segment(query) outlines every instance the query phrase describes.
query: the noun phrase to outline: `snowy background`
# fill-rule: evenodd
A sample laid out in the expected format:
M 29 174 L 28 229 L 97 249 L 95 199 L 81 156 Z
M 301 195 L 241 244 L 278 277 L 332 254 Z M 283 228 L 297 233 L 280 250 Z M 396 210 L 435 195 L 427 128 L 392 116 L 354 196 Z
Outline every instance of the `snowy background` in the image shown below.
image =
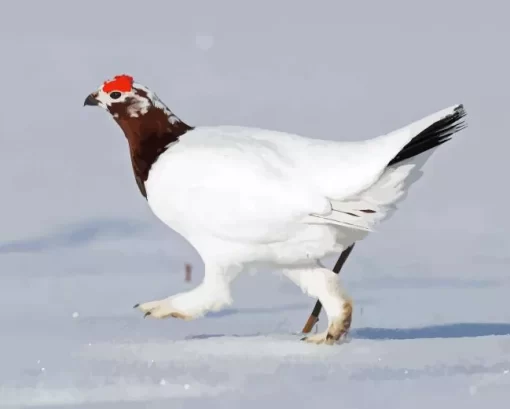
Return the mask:
M 510 397 L 510 261 L 508 180 L 510 65 L 508 49 L 510 7 L 504 0 L 477 2 L 433 0 L 421 3 L 398 0 L 362 2 L 238 1 L 22 1 L 0 3 L 0 42 L 2 79 L 0 172 L 2 179 L 0 227 L 0 408 L 48 407 L 97 408 L 247 408 L 324 405 L 346 408 L 504 407 Z M 285 280 L 267 273 L 241 277 L 234 287 L 235 304 L 229 309 L 195 322 L 143 320 L 133 304 L 172 294 L 199 283 L 204 268 L 193 249 L 152 215 L 134 182 L 124 135 L 103 111 L 82 108 L 84 98 L 107 78 L 126 72 L 155 91 L 178 116 L 192 125 L 230 124 L 262 127 L 339 140 L 367 138 L 390 131 L 454 103 L 465 103 L 469 128 L 437 152 L 426 165 L 426 173 L 393 218 L 355 248 L 341 275 L 355 302 L 352 341 L 332 348 L 301 344 L 298 333 L 315 302 Z M 194 264 L 192 283 L 183 282 L 185 262 Z

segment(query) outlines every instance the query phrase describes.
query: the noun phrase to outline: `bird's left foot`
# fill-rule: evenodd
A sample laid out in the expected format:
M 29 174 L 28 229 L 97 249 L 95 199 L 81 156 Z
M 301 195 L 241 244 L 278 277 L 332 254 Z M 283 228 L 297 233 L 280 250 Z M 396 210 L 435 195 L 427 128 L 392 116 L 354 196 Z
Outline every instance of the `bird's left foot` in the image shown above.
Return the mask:
M 195 318 L 194 316 L 185 313 L 181 311 L 176 310 L 169 299 L 164 299 L 155 301 L 137 304 L 133 307 L 138 309 L 144 313 L 144 318 L 147 317 L 162 319 L 171 317 L 186 320 L 191 320 Z
M 337 337 L 333 335 L 327 331 L 324 332 L 305 337 L 300 340 L 314 344 L 320 344 L 333 345 L 337 343 L 343 343 L 346 338 L 347 334 L 346 333 L 341 336 Z
M 352 315 L 352 304 L 350 301 L 346 301 L 343 310 L 343 315 L 337 317 L 331 320 L 328 330 L 322 333 L 316 334 L 302 338 L 303 341 L 310 343 L 332 345 L 336 343 L 345 341 L 351 325 Z

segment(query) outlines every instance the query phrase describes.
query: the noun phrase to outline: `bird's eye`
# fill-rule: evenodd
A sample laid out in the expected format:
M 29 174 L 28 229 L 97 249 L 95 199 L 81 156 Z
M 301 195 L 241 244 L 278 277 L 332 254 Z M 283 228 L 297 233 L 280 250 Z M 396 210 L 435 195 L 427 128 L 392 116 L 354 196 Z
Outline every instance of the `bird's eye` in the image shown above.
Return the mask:
M 110 93 L 110 97 L 113 99 L 117 99 L 120 98 L 121 94 L 120 92 L 116 91 Z

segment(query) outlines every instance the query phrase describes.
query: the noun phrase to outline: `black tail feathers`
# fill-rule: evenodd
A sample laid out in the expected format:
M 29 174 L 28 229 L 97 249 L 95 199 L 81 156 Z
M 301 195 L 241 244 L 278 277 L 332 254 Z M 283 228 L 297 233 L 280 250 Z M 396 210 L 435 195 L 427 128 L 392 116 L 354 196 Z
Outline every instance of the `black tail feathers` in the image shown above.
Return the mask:
M 462 120 L 466 115 L 465 109 L 461 103 L 454 109 L 453 113 L 437 121 L 422 131 L 411 140 L 388 164 L 388 166 L 401 162 L 438 146 L 451 139 L 453 134 L 463 129 L 467 126 Z

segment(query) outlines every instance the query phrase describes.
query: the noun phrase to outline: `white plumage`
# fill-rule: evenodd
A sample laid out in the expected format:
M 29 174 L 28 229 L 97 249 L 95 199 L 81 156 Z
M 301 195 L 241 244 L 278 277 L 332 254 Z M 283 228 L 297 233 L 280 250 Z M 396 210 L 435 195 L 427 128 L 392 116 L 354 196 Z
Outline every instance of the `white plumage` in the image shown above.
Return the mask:
M 332 343 L 348 330 L 352 308 L 350 302 L 340 289 L 336 275 L 319 263 L 320 258 L 343 250 L 354 242 L 363 239 L 381 221 L 389 217 L 412 185 L 422 174 L 421 167 L 433 150 L 461 128 L 460 119 L 465 115 L 462 105 L 454 105 L 393 132 L 360 142 L 342 142 L 309 138 L 287 133 L 231 126 L 197 127 L 185 133 L 162 154 L 151 167 L 145 185 L 148 203 L 155 215 L 191 243 L 201 255 L 205 264 L 205 279 L 197 288 L 165 299 L 137 305 L 139 309 L 157 318 L 172 316 L 190 319 L 202 316 L 208 311 L 221 309 L 232 302 L 229 288 L 233 279 L 248 266 L 266 264 L 279 269 L 310 295 L 320 299 L 328 316 L 329 328 L 325 333 L 310 337 L 309 341 Z
M 344 320 L 344 297 L 340 297 L 332 277 L 316 260 L 328 255 L 340 252 L 375 228 L 376 223 L 388 217 L 395 209 L 395 205 L 407 192 L 411 184 L 421 176 L 421 167 L 432 151 L 426 152 L 388 167 L 388 163 L 418 134 L 432 124 L 454 113 L 458 106 L 454 106 L 392 133 L 362 142 L 340 142 L 311 139 L 285 133 L 235 127 L 200 127 L 191 131 L 163 154 L 153 166 L 146 184 L 149 206 L 160 219 L 183 236 L 198 250 L 206 265 L 206 281 L 196 293 L 191 292 L 170 299 L 173 307 L 192 316 L 202 315 L 208 309 L 218 309 L 231 302 L 228 287 L 234 276 L 248 264 L 265 262 L 279 267 L 307 292 L 320 298 L 332 323 L 335 319 Z M 328 337 L 325 333 L 310 339 L 321 342 Z M 153 304 L 141 308 L 150 312 Z M 327 290 L 328 284 L 335 290 Z
M 161 155 L 151 170 L 146 185 L 149 204 L 158 217 L 192 243 L 202 255 L 220 253 L 237 262 L 260 261 L 262 253 L 266 261 L 280 263 L 281 255 L 272 256 L 271 247 L 284 247 L 288 264 L 300 263 L 307 252 L 299 243 L 309 241 L 308 231 L 313 235 L 315 253 L 308 258 L 319 258 L 342 249 L 361 237 L 359 231 L 372 231 L 377 222 L 385 218 L 409 187 L 421 174 L 420 169 L 431 150 L 389 167 L 388 163 L 418 134 L 432 124 L 456 112 L 458 105 L 437 113 L 392 133 L 361 142 L 343 142 L 313 139 L 280 132 L 238 127 L 198 127 L 188 133 Z M 229 250 L 232 245 L 246 247 L 246 253 L 242 256 Z M 328 239 L 332 234 L 341 237 L 333 246 Z M 314 236 L 316 229 L 323 230 L 323 241 Z

